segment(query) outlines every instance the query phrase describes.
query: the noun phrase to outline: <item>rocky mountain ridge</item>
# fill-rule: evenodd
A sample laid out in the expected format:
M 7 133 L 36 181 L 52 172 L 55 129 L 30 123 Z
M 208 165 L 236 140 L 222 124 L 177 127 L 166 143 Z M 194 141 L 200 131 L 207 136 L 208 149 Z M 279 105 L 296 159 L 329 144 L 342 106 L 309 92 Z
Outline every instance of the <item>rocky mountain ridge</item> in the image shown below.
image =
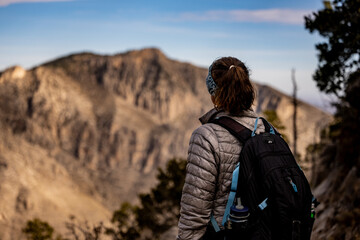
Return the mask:
M 25 221 L 37 216 L 64 232 L 64 223 L 71 214 L 91 223 L 106 222 L 110 217 L 111 211 L 117 209 L 122 201 L 135 201 L 138 193 L 146 191 L 154 185 L 156 169 L 172 157 L 186 157 L 188 142 L 192 131 L 199 126 L 197 118 L 210 109 L 212 105 L 204 83 L 208 70 L 169 59 L 159 49 L 144 49 L 111 56 L 103 56 L 90 53 L 75 54 L 55 60 L 29 70 L 17 66 L 6 70 L 0 74 L 0 239 L 17 239 Z M 257 102 L 254 107 L 258 113 L 266 109 L 275 110 L 286 128 L 286 134 L 291 138 L 291 123 L 292 111 L 291 98 L 270 87 L 257 84 L 258 94 Z M 303 154 L 307 145 L 318 140 L 321 128 L 331 119 L 329 115 L 308 104 L 300 102 L 298 112 L 299 122 L 302 132 L 299 136 L 299 149 Z

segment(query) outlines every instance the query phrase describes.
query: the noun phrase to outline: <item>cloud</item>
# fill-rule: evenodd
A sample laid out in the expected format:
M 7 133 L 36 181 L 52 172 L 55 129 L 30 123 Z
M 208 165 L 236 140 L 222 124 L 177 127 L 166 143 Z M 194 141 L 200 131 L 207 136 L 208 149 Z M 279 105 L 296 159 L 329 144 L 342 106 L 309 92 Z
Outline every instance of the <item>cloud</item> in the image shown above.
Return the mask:
M 304 23 L 304 16 L 310 14 L 311 10 L 280 9 L 265 9 L 263 10 L 227 10 L 229 11 L 221 10 L 217 10 L 202 12 L 194 12 L 182 13 L 177 20 L 184 21 L 215 21 L 238 22 L 269 22 L 273 23 L 294 24 L 296 25 Z
M 72 0 L 0 0 L 0 7 L 8 6 L 8 5 L 16 3 L 27 3 L 44 2 L 61 2 L 74 1 Z

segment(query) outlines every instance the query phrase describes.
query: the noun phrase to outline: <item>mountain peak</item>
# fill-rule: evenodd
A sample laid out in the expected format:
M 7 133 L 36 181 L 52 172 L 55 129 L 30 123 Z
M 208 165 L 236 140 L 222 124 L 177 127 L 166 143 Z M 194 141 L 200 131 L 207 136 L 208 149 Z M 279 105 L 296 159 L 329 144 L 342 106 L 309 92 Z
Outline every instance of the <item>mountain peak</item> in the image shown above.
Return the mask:
M 21 67 L 22 66 L 15 66 L 11 67 L 4 70 L 0 75 L 4 76 L 5 78 L 9 78 L 16 79 L 23 78 L 25 76 L 26 72 L 26 70 Z
M 160 58 L 167 58 L 163 52 L 159 49 L 154 47 L 155 48 L 145 48 L 138 50 L 131 50 L 123 54 L 117 54 L 120 55 L 127 55 L 133 57 L 150 58 L 155 58 L 153 57 Z

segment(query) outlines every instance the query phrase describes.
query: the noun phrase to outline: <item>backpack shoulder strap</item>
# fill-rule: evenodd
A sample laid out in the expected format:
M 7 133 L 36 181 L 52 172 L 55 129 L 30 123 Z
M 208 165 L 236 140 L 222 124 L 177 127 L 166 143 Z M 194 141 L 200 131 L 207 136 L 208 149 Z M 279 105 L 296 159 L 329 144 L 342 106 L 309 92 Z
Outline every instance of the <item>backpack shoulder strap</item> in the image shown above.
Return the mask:
M 250 130 L 235 120 L 229 117 L 224 116 L 222 117 L 216 118 L 211 121 L 211 123 L 214 123 L 219 125 L 226 129 L 233 135 L 243 144 L 251 137 L 251 130 Z
M 268 132 L 272 134 L 281 135 L 268 121 L 264 118 L 263 117 L 258 117 L 258 119 L 260 118 L 262 121 L 265 127 L 265 132 Z

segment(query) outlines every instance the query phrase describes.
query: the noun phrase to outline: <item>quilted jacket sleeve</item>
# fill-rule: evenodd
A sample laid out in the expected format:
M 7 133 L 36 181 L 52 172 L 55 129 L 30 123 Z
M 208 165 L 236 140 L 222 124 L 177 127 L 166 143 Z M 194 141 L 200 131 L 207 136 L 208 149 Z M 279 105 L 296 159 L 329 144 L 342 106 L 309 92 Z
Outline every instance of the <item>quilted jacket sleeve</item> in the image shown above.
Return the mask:
M 182 195 L 180 216 L 179 223 L 179 229 L 178 240 L 182 240 L 189 239 L 194 240 L 201 239 L 205 232 L 207 225 L 210 220 L 211 211 L 216 189 L 216 184 L 218 164 L 218 158 L 217 154 L 218 142 L 212 128 L 207 125 L 203 125 L 194 131 L 191 138 L 188 153 L 188 159 L 185 182 Z

